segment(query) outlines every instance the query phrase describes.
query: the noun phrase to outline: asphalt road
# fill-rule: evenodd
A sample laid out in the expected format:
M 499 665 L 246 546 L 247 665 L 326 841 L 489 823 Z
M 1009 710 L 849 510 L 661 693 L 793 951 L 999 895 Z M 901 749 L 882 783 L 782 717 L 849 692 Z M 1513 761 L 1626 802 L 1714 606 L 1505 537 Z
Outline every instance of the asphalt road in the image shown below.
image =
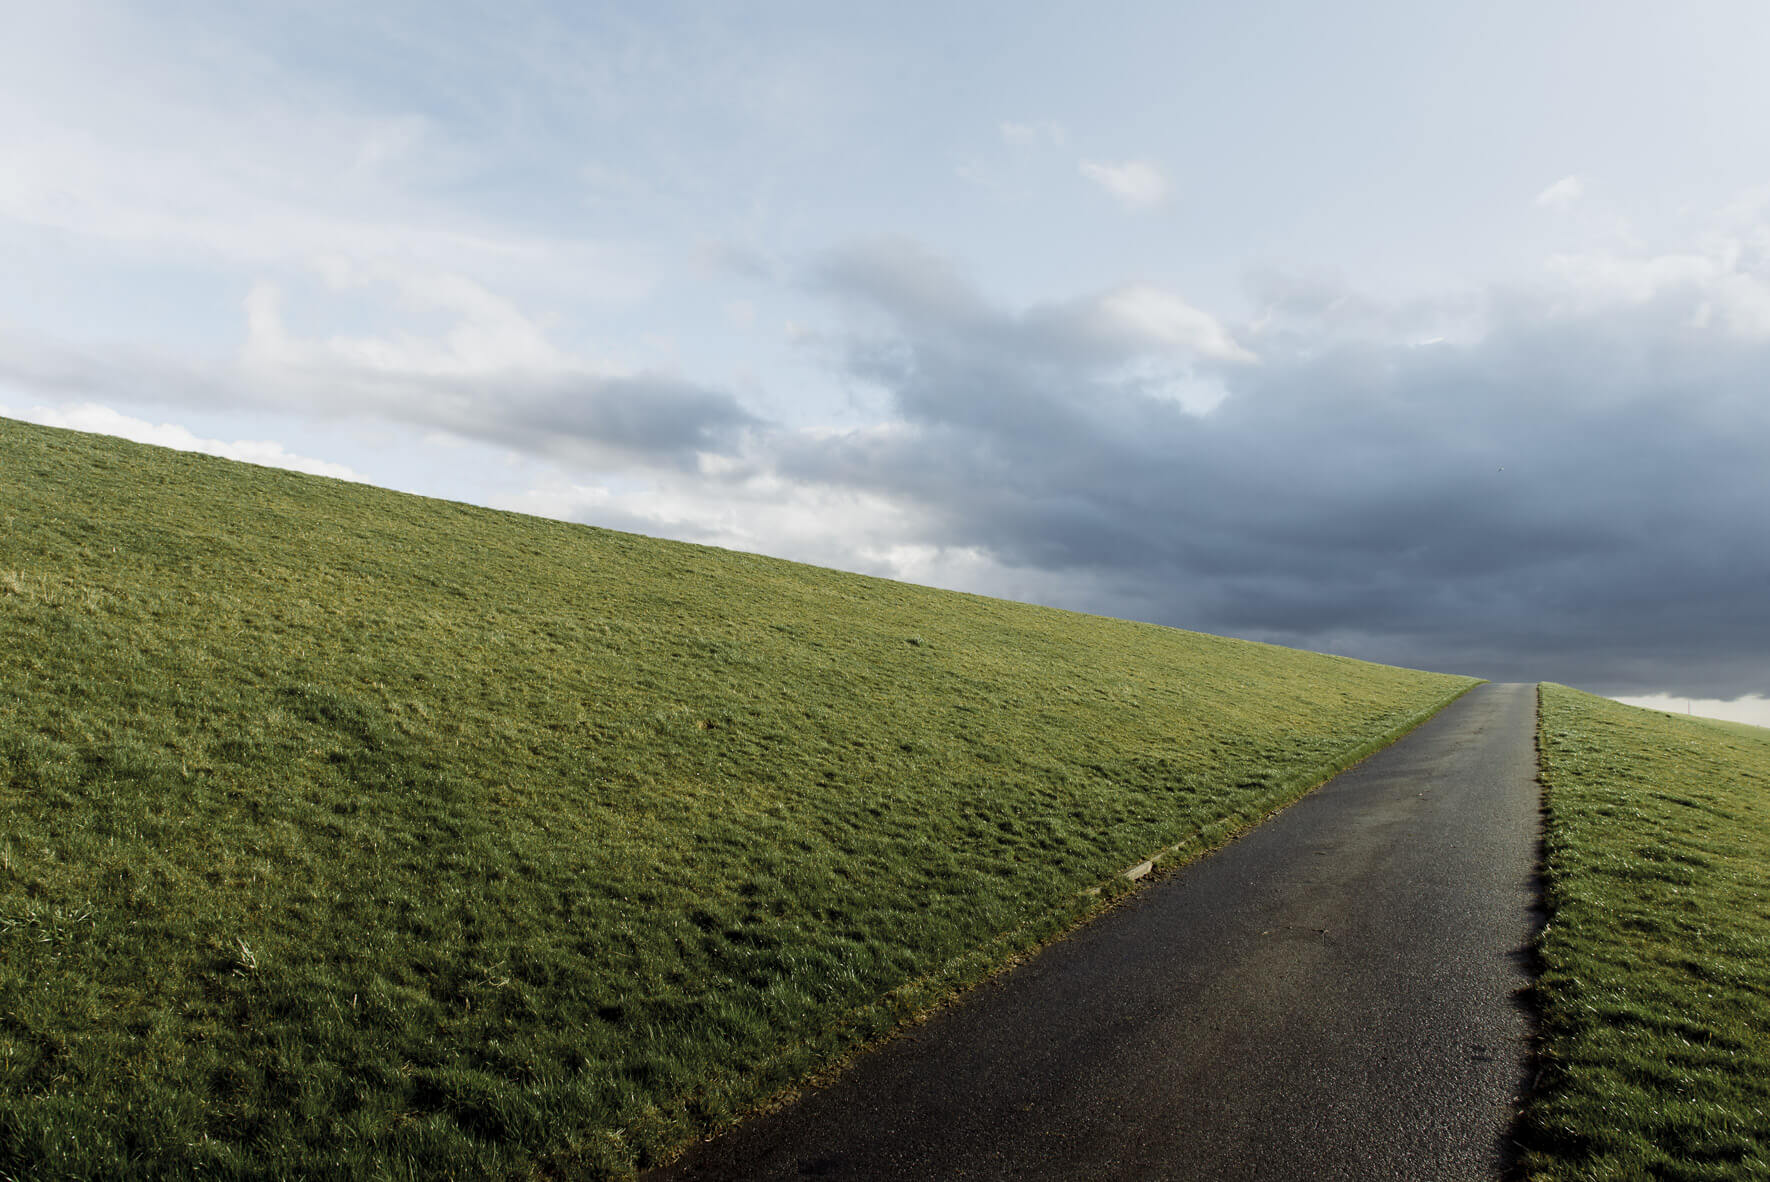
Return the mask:
M 1528 1018 L 1518 993 L 1529 983 L 1528 947 L 1537 928 L 1539 809 L 1534 738 L 1535 692 L 1532 685 L 1482 685 L 1404 739 L 1333 780 L 1240 840 L 1146 890 L 947 1011 L 861 1060 L 832 1086 L 692 1150 L 656 1179 L 973 1178 L 1405 1180 L 1497 1178 L 1507 1165 L 1507 1133 L 1524 1081 Z

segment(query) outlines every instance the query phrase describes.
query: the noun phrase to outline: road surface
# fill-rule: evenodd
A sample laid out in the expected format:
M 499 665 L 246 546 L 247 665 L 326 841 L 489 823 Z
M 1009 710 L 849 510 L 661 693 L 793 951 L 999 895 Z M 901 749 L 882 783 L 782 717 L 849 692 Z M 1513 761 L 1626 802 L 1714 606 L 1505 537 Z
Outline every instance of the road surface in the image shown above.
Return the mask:
M 1534 685 L 1481 685 L 1394 746 L 1377 753 L 1229 846 L 1162 881 L 858 1063 L 830 1087 L 691 1150 L 655 1179 L 963 1178 L 1423 1180 L 1497 1178 L 1508 1164 L 1506 1135 L 1526 1077 L 1528 948 L 1537 929 L 1539 829 Z

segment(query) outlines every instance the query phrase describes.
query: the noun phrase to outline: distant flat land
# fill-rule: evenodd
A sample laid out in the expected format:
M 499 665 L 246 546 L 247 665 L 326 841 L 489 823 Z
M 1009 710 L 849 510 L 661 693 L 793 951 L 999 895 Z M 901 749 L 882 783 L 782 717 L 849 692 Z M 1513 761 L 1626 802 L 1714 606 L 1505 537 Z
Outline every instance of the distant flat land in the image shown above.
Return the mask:
M 591 1176 L 631 1171 L 825 1069 L 1132 890 L 1120 871 L 1154 854 L 1175 865 L 1237 832 L 1431 714 L 1471 681 L 965 595 L 482 509 L 0 420 L 0 1175 Z

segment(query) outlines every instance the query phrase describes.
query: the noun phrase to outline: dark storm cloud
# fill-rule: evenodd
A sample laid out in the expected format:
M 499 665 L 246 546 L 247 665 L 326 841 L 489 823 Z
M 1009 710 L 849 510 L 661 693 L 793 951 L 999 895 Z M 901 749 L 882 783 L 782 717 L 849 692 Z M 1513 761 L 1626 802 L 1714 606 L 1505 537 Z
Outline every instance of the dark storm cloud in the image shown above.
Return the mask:
M 861 488 L 918 505 L 935 524 L 925 541 L 980 548 L 1008 566 L 1104 575 L 1116 592 L 1084 606 L 1210 631 L 1505 679 L 1554 679 L 1613 693 L 1661 691 L 1716 698 L 1770 690 L 1770 525 L 1770 350 L 1763 342 L 1694 327 L 1689 295 L 1575 315 L 1518 294 L 1490 297 L 1487 330 L 1471 344 L 1413 346 L 1278 330 L 1257 339 L 1259 364 L 1172 362 L 1224 384 L 1230 396 L 1211 414 L 1188 414 L 1139 363 L 1150 342 L 1112 334 L 1107 301 L 1016 314 L 994 309 L 937 259 L 869 250 L 832 261 L 819 278 L 867 311 L 839 352 L 845 370 L 890 392 L 902 427 L 791 446 L 778 460 L 788 476 Z

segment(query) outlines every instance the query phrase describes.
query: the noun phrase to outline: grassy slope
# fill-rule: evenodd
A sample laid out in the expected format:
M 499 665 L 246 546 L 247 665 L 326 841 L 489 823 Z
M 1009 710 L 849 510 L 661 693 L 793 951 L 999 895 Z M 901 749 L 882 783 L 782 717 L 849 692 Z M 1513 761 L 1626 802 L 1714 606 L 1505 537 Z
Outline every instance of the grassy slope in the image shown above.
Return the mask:
M 1546 798 L 1549 925 L 1543 941 L 1544 1073 L 1527 1118 L 1528 1166 L 1533 1176 L 1558 1179 L 1617 1178 L 1733 1179 L 1770 1176 L 1770 840 L 1770 730 L 1662 714 L 1544 685 L 1539 731 Z
M 985 599 L 451 504 L 0 420 L 0 1173 L 89 1176 L 116 1172 L 494 1174 L 616 1172 L 664 1151 L 892 1027 L 1112 897 L 1082 893 L 1161 846 L 1215 842 L 1466 687 L 1463 680 Z

